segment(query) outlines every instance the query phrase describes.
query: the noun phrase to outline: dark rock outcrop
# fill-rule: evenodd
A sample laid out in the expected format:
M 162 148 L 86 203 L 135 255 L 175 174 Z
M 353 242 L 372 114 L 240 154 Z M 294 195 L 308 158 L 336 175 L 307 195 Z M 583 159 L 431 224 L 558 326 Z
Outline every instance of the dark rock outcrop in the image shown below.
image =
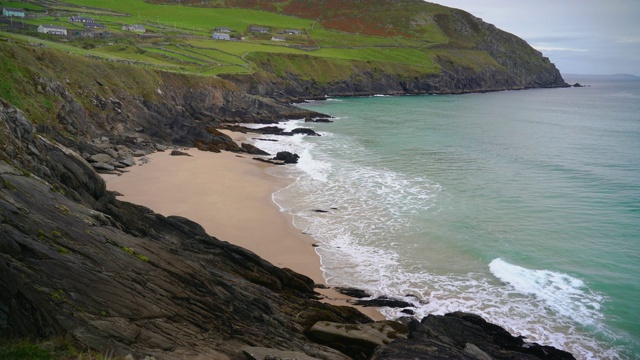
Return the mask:
M 241 148 L 243 151 L 253 155 L 266 155 L 266 156 L 270 155 L 268 152 L 264 151 L 253 145 L 245 143 L 241 143 Z
M 378 347 L 390 344 L 393 341 L 400 338 L 406 338 L 408 331 L 407 327 L 397 322 L 389 321 L 384 321 L 367 324 L 344 324 L 321 321 L 312 326 L 309 332 L 309 336 L 316 341 L 340 351 L 356 359 L 368 359 Z
M 158 359 L 232 359 L 282 357 L 346 359 L 345 351 L 356 357 L 367 356 L 375 349 L 352 350 L 361 340 L 345 341 L 335 348 L 310 331 L 320 321 L 354 327 L 373 322 L 352 307 L 338 307 L 318 302 L 312 279 L 274 266 L 251 252 L 208 235 L 201 226 L 185 218 L 159 215 L 144 207 L 117 200 L 94 169 L 95 165 L 116 171 L 124 167 L 149 160 L 143 155 L 167 148 L 161 144 L 193 146 L 209 151 L 243 151 L 239 146 L 217 128 L 221 123 L 238 121 L 269 122 L 284 119 L 322 116 L 265 98 L 251 96 L 227 81 L 140 70 L 138 81 L 153 84 L 141 92 L 118 83 L 118 79 L 95 78 L 95 74 L 125 69 L 87 59 L 73 60 L 92 69 L 85 74 L 80 67 L 69 67 L 63 62 L 33 62 L 22 85 L 56 101 L 49 118 L 35 126 L 23 113 L 0 99 L 0 338 L 29 337 L 43 339 L 67 334 L 83 346 L 117 355 L 152 356 Z M 526 348 L 526 355 L 550 354 L 564 360 L 563 353 L 551 348 L 521 342 L 470 315 L 456 315 L 444 320 L 428 318 L 414 327 L 408 340 L 400 338 L 376 349 L 378 358 L 400 358 L 416 345 L 415 339 L 435 345 L 437 356 L 503 357 Z M 357 91 L 384 88 L 392 76 L 370 77 L 370 82 L 332 84 L 326 89 Z M 42 48 L 24 49 L 15 47 L 12 52 L 35 59 L 62 55 Z M 296 162 L 297 154 L 277 154 L 277 162 Z M 409 83 L 406 88 L 388 87 L 389 91 L 414 92 Z M 84 82 L 64 81 L 65 75 L 77 80 L 76 68 Z M 434 89 L 432 81 L 416 92 Z M 464 84 L 446 89 L 475 89 Z M 437 344 L 430 340 L 430 334 L 437 334 Z M 482 340 L 494 341 L 485 346 Z
M 551 347 L 525 342 L 522 337 L 514 337 L 501 327 L 487 322 L 477 315 L 460 312 L 455 312 L 443 316 L 429 315 L 420 322 L 414 321 L 409 325 L 410 332 L 407 339 L 399 339 L 387 346 L 379 348 L 372 358 L 376 360 L 431 359 L 536 359 L 573 360 L 572 354 Z
M 354 304 L 367 307 L 381 307 L 402 308 L 413 307 L 413 304 L 406 301 L 394 298 L 386 297 L 387 296 L 382 296 L 374 299 L 359 299 L 354 301 Z
M 369 294 L 365 291 L 361 289 L 354 288 L 348 287 L 336 287 L 335 290 L 345 295 L 355 298 L 359 299 L 371 297 L 372 295 Z
M 0 110 L 0 313 L 0 336 L 45 338 L 69 333 L 85 346 L 122 355 L 130 353 L 137 357 L 152 355 L 159 359 L 183 359 L 192 357 L 235 358 L 242 356 L 241 348 L 247 345 L 299 352 L 315 358 L 337 359 L 345 357 L 335 350 L 308 340 L 304 332 L 318 321 L 353 323 L 368 323 L 370 319 L 351 308 L 331 306 L 317 302 L 312 280 L 288 270 L 277 268 L 248 251 L 210 236 L 199 225 L 181 217 L 164 217 L 143 207 L 116 200 L 114 194 L 107 191 L 104 182 L 86 161 L 68 148 L 37 135 L 22 113 L 2 103 Z M 28 154 L 28 146 L 38 150 L 39 156 Z
M 274 126 L 267 126 L 259 128 L 249 128 L 244 126 L 236 125 L 227 125 L 223 128 L 233 131 L 245 133 L 253 133 L 271 135 L 288 136 L 292 136 L 298 134 L 306 135 L 311 136 L 321 136 L 313 130 L 308 128 L 297 128 L 290 131 L 286 131 L 280 127 Z
M 280 161 L 281 161 L 285 164 L 293 164 L 297 163 L 299 159 L 299 155 L 287 151 L 283 151 L 277 153 L 273 160 Z

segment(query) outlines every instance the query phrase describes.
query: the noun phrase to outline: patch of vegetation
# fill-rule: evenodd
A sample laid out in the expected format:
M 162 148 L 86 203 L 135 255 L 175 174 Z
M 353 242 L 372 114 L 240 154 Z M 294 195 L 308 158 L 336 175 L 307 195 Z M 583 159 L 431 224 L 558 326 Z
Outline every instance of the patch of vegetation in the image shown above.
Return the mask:
M 148 257 L 136 253 L 135 256 L 135 257 L 144 262 L 149 262 L 149 261 Z
M 69 214 L 72 211 L 69 208 L 64 205 L 60 204 L 57 204 L 55 207 L 59 212 L 65 215 Z
M 89 350 L 80 351 L 71 336 L 60 336 L 46 340 L 35 340 L 27 338 L 19 339 L 0 339 L 0 360 L 120 360 L 125 359 L 122 357 L 114 357 L 107 353 L 100 353 Z
M 65 298 L 65 294 L 63 290 L 59 289 L 59 290 L 52 292 L 49 294 L 52 299 L 58 302 L 65 302 L 68 300 Z
M 17 190 L 16 189 L 15 185 L 14 185 L 7 179 L 2 179 L 2 182 L 3 188 L 7 189 L 11 191 Z
M 145 262 L 149 262 L 149 258 L 138 253 L 137 253 L 132 249 L 128 247 L 123 247 L 122 250 L 129 254 L 134 256 L 140 260 L 141 261 Z
M 65 195 L 66 193 L 64 189 L 60 184 L 56 183 L 55 183 L 51 185 L 51 190 L 56 193 L 58 193 L 62 195 Z

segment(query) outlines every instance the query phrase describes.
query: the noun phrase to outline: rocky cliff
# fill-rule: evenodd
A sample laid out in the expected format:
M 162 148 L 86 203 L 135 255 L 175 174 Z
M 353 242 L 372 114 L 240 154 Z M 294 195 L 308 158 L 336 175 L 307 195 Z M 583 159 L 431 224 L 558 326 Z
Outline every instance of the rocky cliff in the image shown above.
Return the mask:
M 564 87 L 568 86 L 553 63 L 519 37 L 501 30 L 464 11 L 408 0 L 403 4 L 393 1 L 380 0 L 375 3 L 389 14 L 402 15 L 408 19 L 397 19 L 390 15 L 391 22 L 387 27 L 404 29 L 410 33 L 426 23 L 434 23 L 445 38 L 446 42 L 424 46 L 424 57 L 430 57 L 434 64 L 433 69 L 401 63 L 389 63 L 377 61 L 338 61 L 310 56 L 271 54 L 267 56 L 253 55 L 248 57 L 259 69 L 253 76 L 239 75 L 222 75 L 250 94 L 287 99 L 320 97 L 325 96 L 357 96 L 377 94 L 445 94 L 509 90 L 535 88 Z M 368 8 L 354 14 L 341 14 L 340 21 L 347 24 L 350 16 L 366 18 L 374 16 Z M 403 13 L 399 11 L 401 5 L 405 6 L 411 12 Z M 317 19 L 338 15 L 324 13 Z M 370 5 L 353 2 L 354 7 Z
M 142 358 L 149 355 L 159 359 L 294 359 L 401 358 L 449 358 L 570 359 L 570 354 L 524 342 L 468 316 L 453 327 L 429 324 L 417 325 L 415 320 L 399 323 L 377 323 L 349 307 L 337 307 L 317 302 L 312 280 L 286 269 L 277 268 L 250 252 L 216 238 L 188 219 L 162 216 L 143 207 L 117 200 L 86 159 L 105 152 L 115 159 L 136 152 L 146 153 L 173 144 L 199 147 L 215 151 L 227 149 L 240 152 L 214 127 L 229 121 L 261 121 L 317 115 L 246 93 L 234 84 L 224 80 L 163 73 L 76 57 L 45 49 L 6 43 L 0 45 L 3 85 L 9 84 L 9 101 L 0 100 L 0 338 L 25 337 L 44 339 L 67 334 L 78 344 L 115 355 Z M 419 352 L 403 352 L 408 345 Z M 456 336 L 473 331 L 474 337 Z M 428 348 L 438 352 L 423 352 Z

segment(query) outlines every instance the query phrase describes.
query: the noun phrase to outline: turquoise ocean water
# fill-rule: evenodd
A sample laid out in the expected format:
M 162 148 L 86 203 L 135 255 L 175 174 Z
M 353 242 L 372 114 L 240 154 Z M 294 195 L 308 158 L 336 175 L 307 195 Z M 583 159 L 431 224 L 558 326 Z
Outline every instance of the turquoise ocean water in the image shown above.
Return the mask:
M 283 211 L 294 215 L 294 223 L 322 244 L 317 248 L 328 284 L 363 288 L 374 294 L 402 297 L 416 305 L 416 316 L 460 310 L 475 313 L 533 341 L 569 350 L 579 359 L 640 359 L 640 81 L 568 78 L 592 85 L 584 88 L 546 89 L 462 95 L 339 98 L 300 105 L 336 117 L 333 124 L 286 122 L 287 127 L 310 126 L 324 136 L 279 138 L 277 142 L 257 141 L 256 145 L 270 152 L 289 150 L 302 155 L 298 166 L 271 168 L 272 175 L 295 178 L 293 184 L 272 196 Z M 399 315 L 399 309 L 385 312 L 391 318 Z

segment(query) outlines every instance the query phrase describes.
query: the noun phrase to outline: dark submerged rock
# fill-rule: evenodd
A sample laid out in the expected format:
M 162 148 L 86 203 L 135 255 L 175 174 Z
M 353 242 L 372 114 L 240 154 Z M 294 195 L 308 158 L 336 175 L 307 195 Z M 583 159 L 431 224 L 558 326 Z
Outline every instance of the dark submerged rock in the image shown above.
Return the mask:
M 371 297 L 372 295 L 368 294 L 365 290 L 349 287 L 336 287 L 335 290 L 340 293 L 351 297 L 359 299 Z
M 306 128 L 296 128 L 291 131 L 292 134 L 301 134 L 311 136 L 320 136 L 320 134 L 316 133 L 314 130 Z
M 413 304 L 402 300 L 384 296 L 382 296 L 377 298 L 368 300 L 364 299 L 361 299 L 354 301 L 354 304 L 366 307 L 381 307 L 402 308 L 413 307 Z

